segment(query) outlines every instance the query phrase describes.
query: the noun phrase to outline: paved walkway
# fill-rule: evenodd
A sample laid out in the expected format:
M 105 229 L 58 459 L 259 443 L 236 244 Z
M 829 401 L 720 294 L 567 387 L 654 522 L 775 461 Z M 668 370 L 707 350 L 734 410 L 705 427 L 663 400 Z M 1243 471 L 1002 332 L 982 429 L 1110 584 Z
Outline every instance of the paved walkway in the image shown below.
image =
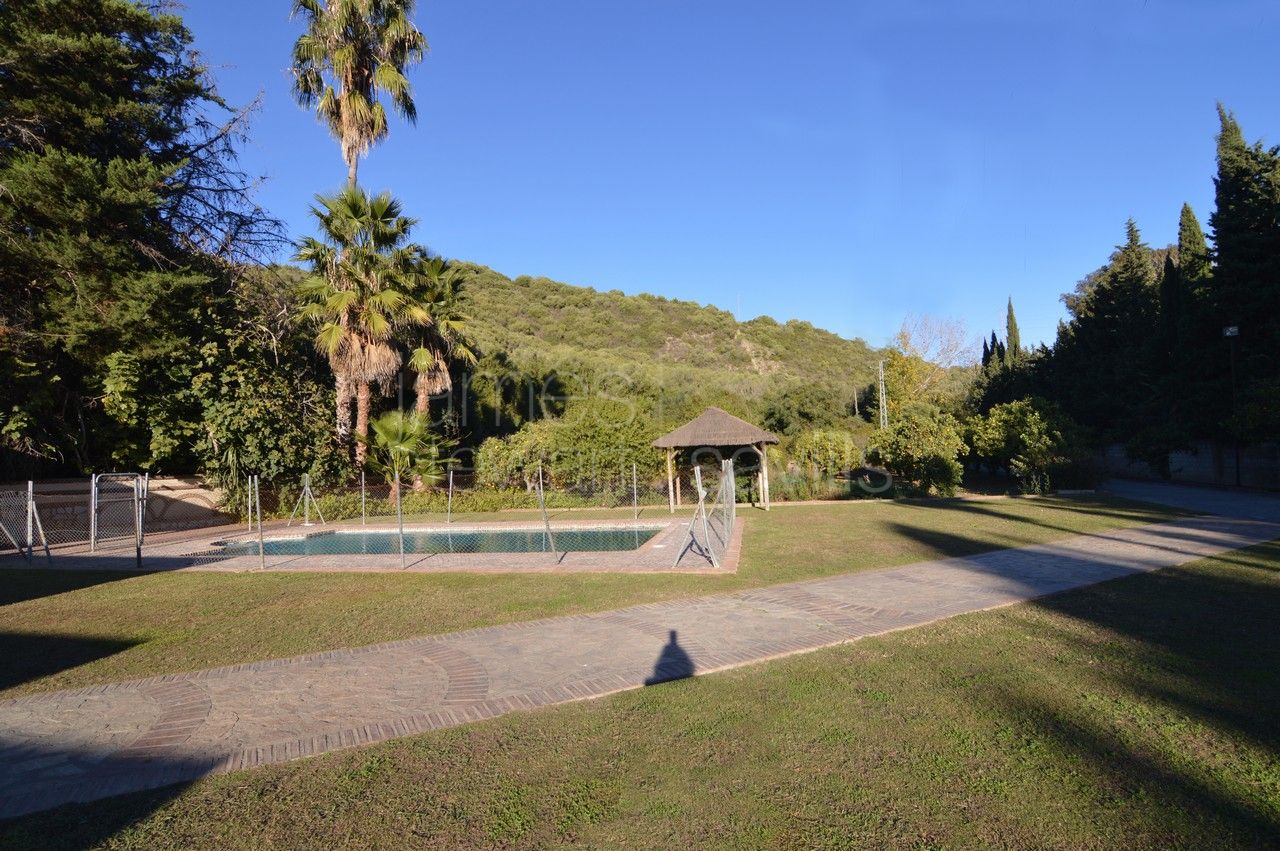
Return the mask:
M 1280 524 L 1214 517 L 1080 536 L 1048 544 L 740 592 L 504 626 L 0 701 L 0 815 L 11 815 L 148 788 L 498 716 L 507 712 L 576 700 L 813 649 L 1183 562 L 1280 537 Z
M 1105 483 L 1102 490 L 1122 497 L 1166 505 L 1201 514 L 1213 514 L 1274 522 L 1280 522 L 1280 495 L 1235 489 L 1182 485 L 1160 482 L 1114 479 Z

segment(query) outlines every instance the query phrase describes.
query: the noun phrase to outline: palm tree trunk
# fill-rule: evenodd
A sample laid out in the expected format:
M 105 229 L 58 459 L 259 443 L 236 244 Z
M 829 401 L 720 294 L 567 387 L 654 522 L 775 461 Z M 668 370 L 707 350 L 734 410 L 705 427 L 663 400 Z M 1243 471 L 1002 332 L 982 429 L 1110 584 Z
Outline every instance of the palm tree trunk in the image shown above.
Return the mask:
M 428 384 L 428 373 L 424 372 L 419 372 L 415 377 L 414 387 L 415 395 L 415 413 L 421 416 L 425 416 L 429 410 L 430 395 L 431 395 Z
M 336 418 L 335 429 L 338 440 L 344 447 L 349 444 L 351 432 L 351 384 L 347 375 L 339 370 L 335 370 L 336 410 Z
M 357 467 L 364 467 L 367 455 L 367 445 L 363 439 L 367 439 L 371 402 L 371 388 L 369 383 L 361 380 L 356 387 L 356 415 L 355 432 L 357 439 L 355 450 L 355 459 Z
M 356 189 L 357 184 L 358 154 L 353 153 L 347 163 L 348 167 L 348 189 Z

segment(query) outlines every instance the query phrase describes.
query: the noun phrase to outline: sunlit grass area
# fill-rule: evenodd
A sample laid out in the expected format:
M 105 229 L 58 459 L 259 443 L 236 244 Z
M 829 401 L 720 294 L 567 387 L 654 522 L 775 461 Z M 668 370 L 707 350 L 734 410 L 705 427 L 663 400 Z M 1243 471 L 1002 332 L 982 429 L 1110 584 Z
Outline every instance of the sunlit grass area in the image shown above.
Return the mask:
M 0 846 L 20 848 L 297 847 L 302 836 L 311 847 L 813 847 L 1267 847 L 1280 835 L 1280 638 L 1273 621 L 1280 606 L 1280 542 L 771 663 L 314 758 L 41 814 L 0 825 Z
M 1110 499 L 1090 497 L 779 506 L 770 512 L 745 511 L 743 558 L 737 575 L 283 573 L 241 574 L 186 572 L 143 575 L 0 570 L 0 696 L 78 686 L 451 631 L 470 627 L 614 608 L 630 604 L 719 592 L 1042 542 L 1066 536 L 1170 519 L 1170 510 Z

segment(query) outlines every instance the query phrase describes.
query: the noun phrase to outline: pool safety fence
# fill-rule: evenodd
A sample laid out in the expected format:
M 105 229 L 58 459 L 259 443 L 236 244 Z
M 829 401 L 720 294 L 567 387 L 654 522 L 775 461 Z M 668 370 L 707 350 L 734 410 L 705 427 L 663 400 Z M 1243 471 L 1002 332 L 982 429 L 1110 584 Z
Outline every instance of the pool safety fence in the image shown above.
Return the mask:
M 693 468 L 696 503 L 681 546 L 674 557 L 673 566 L 681 564 L 681 560 L 692 554 L 704 559 L 713 567 L 719 567 L 725 556 L 731 541 L 736 520 L 736 479 L 733 460 L 723 460 L 718 476 L 709 476 L 704 480 L 702 467 Z
M 536 536 L 536 545 L 522 551 L 545 552 L 550 559 L 593 543 L 576 529 L 609 526 L 644 531 L 693 514 L 698 519 L 688 552 L 714 565 L 721 557 L 732 529 L 733 498 L 750 495 L 744 486 L 751 473 L 733 473 L 733 464 L 707 463 L 686 470 L 676 481 L 677 498 L 669 498 L 665 473 L 623 460 L 601 466 L 591 474 L 567 479 L 537 464 L 516 472 L 507 487 L 492 487 L 467 470 L 445 469 L 438 478 L 391 481 L 369 472 L 344 487 L 318 482 L 308 476 L 280 482 L 251 474 L 220 495 L 191 480 L 157 479 L 138 472 L 99 473 L 84 480 L 21 483 L 0 489 L 0 555 L 19 556 L 34 567 L 85 551 L 145 562 L 148 551 L 171 554 L 186 541 L 192 541 L 191 557 L 214 562 L 223 557 L 198 543 L 224 539 L 251 543 L 262 567 L 272 555 L 272 539 L 301 537 L 356 525 L 398 536 L 393 555 L 399 555 L 399 528 L 443 528 L 443 536 L 409 537 L 405 559 L 427 546 L 443 553 L 487 552 L 527 534 Z M 507 529 L 511 539 L 476 533 L 491 528 Z M 630 547 L 642 546 L 644 534 L 632 534 Z M 607 541 L 609 549 L 625 548 L 627 541 Z

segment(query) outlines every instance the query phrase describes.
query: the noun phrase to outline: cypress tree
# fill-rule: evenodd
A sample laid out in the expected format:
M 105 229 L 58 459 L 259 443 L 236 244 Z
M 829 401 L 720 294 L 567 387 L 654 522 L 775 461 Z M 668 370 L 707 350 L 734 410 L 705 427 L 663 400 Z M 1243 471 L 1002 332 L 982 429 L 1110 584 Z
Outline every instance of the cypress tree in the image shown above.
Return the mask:
M 984 368 L 987 367 L 990 361 L 991 354 L 989 346 L 986 340 L 984 338 L 982 351 L 981 364 Z
M 1184 279 L 1180 268 L 1174 261 L 1172 251 L 1165 254 L 1159 289 L 1159 308 L 1161 320 L 1161 329 L 1164 335 L 1163 346 L 1164 354 L 1171 356 L 1181 348 L 1187 302 Z
M 1205 236 L 1192 208 L 1188 203 L 1183 203 L 1180 215 L 1178 235 L 1178 266 L 1181 281 L 1189 288 L 1194 290 L 1204 284 L 1211 273 L 1210 255 Z
M 1021 359 L 1022 353 L 1020 342 L 1020 334 L 1015 315 L 1013 305 L 1010 297 L 1007 304 L 1006 331 L 1006 341 L 1007 353 L 1006 365 L 1012 365 Z
M 1248 421 L 1250 435 L 1221 423 L 1219 434 L 1233 433 L 1245 439 L 1268 439 L 1280 425 L 1280 383 L 1275 376 L 1274 353 L 1280 349 L 1280 216 L 1280 149 L 1247 144 L 1234 115 L 1218 105 L 1221 127 L 1217 142 L 1218 170 L 1215 180 L 1215 209 L 1210 218 L 1216 263 L 1205 291 L 1210 331 L 1216 340 L 1204 340 L 1222 373 L 1228 369 L 1229 347 L 1222 342 L 1220 327 L 1238 325 L 1239 336 L 1230 343 L 1236 347 L 1239 403 L 1234 420 L 1237 425 Z

